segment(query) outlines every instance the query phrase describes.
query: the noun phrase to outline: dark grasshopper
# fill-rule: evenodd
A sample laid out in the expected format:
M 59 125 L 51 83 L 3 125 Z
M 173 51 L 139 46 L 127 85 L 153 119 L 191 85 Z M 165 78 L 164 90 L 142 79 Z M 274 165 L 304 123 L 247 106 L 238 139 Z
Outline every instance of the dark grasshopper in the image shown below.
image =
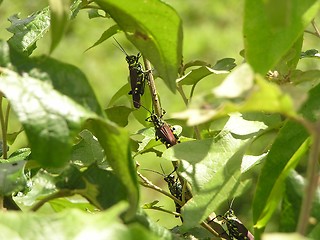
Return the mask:
M 153 113 L 150 114 L 152 115 L 145 120 L 151 122 L 154 124 L 156 140 L 159 140 L 168 148 L 180 142 L 179 139 L 179 137 L 174 132 L 174 128 L 173 128 L 167 123 L 162 119 L 164 113 L 159 117 Z
M 128 55 L 124 49 L 116 39 L 114 37 L 114 39 L 118 45 L 119 46 L 115 45 L 117 47 L 126 55 L 126 60 L 128 64 L 130 75 L 130 80 L 131 90 L 128 94 L 132 95 L 133 103 L 133 104 L 135 108 L 139 108 L 141 106 L 140 101 L 142 95 L 144 94 L 145 82 L 148 76 L 148 71 L 144 71 L 142 65 L 139 61 L 141 55 L 139 52 L 136 56 L 134 55 Z
M 210 221 L 210 222 L 217 218 L 221 218 L 223 219 L 222 224 L 226 225 L 228 237 L 231 239 L 244 240 L 254 240 L 254 236 L 252 234 L 244 225 L 235 215 L 234 212 L 231 207 L 232 203 L 231 203 L 228 211 L 223 215 L 218 215 Z M 221 237 L 227 233 L 225 232 L 224 232 L 220 234 Z
M 182 193 L 183 188 L 181 184 L 178 179 L 178 178 L 175 177 L 173 173 L 176 171 L 176 167 L 171 173 L 167 175 L 163 173 L 163 174 L 159 172 L 153 170 L 145 169 L 147 170 L 158 174 L 164 177 L 164 179 L 167 183 L 168 184 L 168 188 L 170 192 L 174 197 L 183 202 L 183 198 Z M 181 213 L 181 207 L 182 207 L 179 203 L 175 202 L 176 211 L 177 213 Z M 163 171 L 162 167 L 160 164 L 162 171 Z

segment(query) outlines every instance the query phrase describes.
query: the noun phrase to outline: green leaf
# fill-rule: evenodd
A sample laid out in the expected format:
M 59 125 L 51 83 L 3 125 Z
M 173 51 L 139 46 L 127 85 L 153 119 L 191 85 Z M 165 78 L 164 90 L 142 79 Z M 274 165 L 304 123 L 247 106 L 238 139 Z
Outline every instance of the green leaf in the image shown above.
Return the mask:
M 225 74 L 230 72 L 230 70 L 236 66 L 234 62 L 235 60 L 231 58 L 220 59 L 212 68 L 210 65 L 203 66 L 199 68 L 192 70 L 182 77 L 176 80 L 181 85 L 192 85 L 196 84 L 205 77 L 212 74 Z
M 60 0 L 49 0 L 50 12 L 50 21 L 51 37 L 51 41 L 50 52 L 51 52 L 56 48 L 62 37 L 64 33 L 67 26 L 67 23 L 69 19 L 69 7 L 70 1 Z
M 41 11 L 35 13 L 31 15 L 25 19 L 20 19 L 17 14 L 9 17 L 9 21 L 11 22 L 11 26 L 7 30 L 14 34 L 8 41 L 9 44 L 14 47 L 17 51 L 25 54 L 26 55 L 30 55 L 36 47 L 36 42 L 49 30 L 50 24 L 50 12 L 48 6 Z
M 102 148 L 97 139 L 93 136 L 91 132 L 87 130 L 84 130 L 78 134 L 81 138 L 81 139 L 77 144 L 72 147 L 72 151 L 70 160 L 76 164 L 82 166 L 80 167 L 87 166 L 88 166 L 95 162 L 99 164 L 100 163 L 104 160 L 104 156 L 105 156 Z
M 86 193 L 83 194 L 84 196 L 101 209 L 106 209 L 116 204 L 122 200 L 127 200 L 128 198 L 127 194 L 126 187 L 112 171 L 103 170 L 92 164 L 84 173 L 83 171 L 83 176 L 86 183 L 86 190 L 85 188 Z
M 310 49 L 304 52 L 301 52 L 301 58 L 320 58 L 320 55 L 318 50 L 314 49 Z
M 259 75 L 254 75 L 249 65 L 243 64 L 233 71 L 222 83 L 222 84 L 212 90 L 212 94 L 201 96 L 197 99 L 194 99 L 187 110 L 181 113 L 173 114 L 173 117 L 178 118 L 188 119 L 187 124 L 190 125 L 196 125 L 236 112 L 248 113 L 249 112 L 257 112 L 280 113 L 290 116 L 296 116 L 296 112 L 292 100 L 288 94 L 284 94 L 281 89 L 277 85 L 267 81 Z
M 261 205 L 256 202 L 258 199 L 264 203 L 265 203 L 264 209 L 255 225 L 256 228 L 261 229 L 267 224 L 273 213 L 278 206 L 278 204 L 283 195 L 284 185 L 285 180 L 292 169 L 294 169 L 297 165 L 302 156 L 308 151 L 310 143 L 309 141 L 305 141 L 297 150 L 296 148 L 297 144 L 290 144 L 296 151 L 290 158 L 287 162 L 281 161 L 284 156 L 291 154 L 287 151 L 282 150 L 283 153 L 279 153 L 281 146 L 283 149 L 284 140 L 287 139 L 289 134 L 282 131 L 288 130 L 285 126 L 278 135 L 283 137 L 282 138 L 278 137 L 274 143 L 268 155 L 262 170 L 261 173 L 258 184 L 259 186 L 259 193 L 261 185 L 268 186 L 273 182 L 273 185 L 270 192 L 268 191 L 261 196 L 258 196 L 258 188 L 254 200 L 254 206 Z M 261 179 L 266 179 L 266 174 L 268 174 L 269 181 L 268 179 L 266 183 L 261 184 Z M 261 198 L 268 196 L 263 202 Z M 276 167 L 274 166 L 276 160 L 278 162 Z M 279 151 L 276 155 L 275 149 Z M 274 160 L 269 160 L 272 156 Z M 298 138 L 302 135 L 296 135 Z M 271 165 L 272 167 L 272 174 L 271 171 Z M 278 141 L 281 139 L 283 141 Z M 292 134 L 289 135 L 292 137 Z M 285 160 L 288 158 L 284 158 Z M 280 164 L 279 159 L 281 162 Z
M 30 148 L 23 148 L 19 149 L 11 154 L 7 160 L 11 162 L 26 160 L 28 160 L 30 156 L 31 152 Z
M 288 121 L 282 128 L 277 138 L 273 144 L 267 157 L 264 165 L 261 171 L 258 182 L 253 204 L 253 220 L 257 227 L 259 228 L 264 226 L 274 210 L 276 203 L 282 195 L 277 195 L 277 191 L 280 194 L 281 187 L 289 170 L 293 169 L 295 162 L 299 160 L 298 158 L 307 150 L 307 146 L 303 144 L 309 136 L 304 127 L 296 122 Z M 306 118 L 312 121 L 316 120 L 320 110 L 318 100 L 320 97 L 320 83 L 309 92 L 309 97 L 308 99 L 301 108 L 300 113 Z M 291 147 L 289 148 L 282 148 L 286 145 Z
M 128 132 L 124 129 L 117 126 L 111 123 L 104 121 L 101 119 L 95 118 L 97 119 L 92 119 L 87 122 L 87 126 L 90 131 L 97 137 L 106 155 L 108 161 L 117 176 L 126 187 L 127 191 L 128 200 L 130 204 L 129 210 L 126 215 L 126 220 L 130 220 L 134 217 L 138 207 L 139 201 L 139 191 L 137 178 L 135 164 L 132 159 L 130 149 Z
M 175 91 L 176 87 L 176 79 L 178 75 L 178 69 L 181 63 L 182 55 L 182 26 L 181 19 L 173 8 L 163 2 L 155 0 L 138 0 L 134 1 L 118 0 L 96 0 L 95 2 L 113 18 L 119 26 L 125 33 L 127 37 L 142 53 L 153 65 L 161 77 L 172 91 Z
M 117 100 L 123 96 L 129 95 L 128 94 L 131 89 L 131 88 L 129 84 L 130 83 L 127 83 L 121 87 L 112 97 L 108 105 L 108 107 L 112 107 Z
M 115 34 L 120 31 L 120 29 L 118 25 L 114 25 L 105 31 L 103 33 L 99 39 L 90 47 L 87 49 L 85 50 L 87 51 L 92 48 L 97 46 L 102 43 L 109 38 Z
M 306 82 L 310 82 L 311 84 L 309 85 L 314 86 L 320 78 L 320 70 L 314 69 L 316 70 L 310 70 L 306 71 L 296 70 L 292 72 L 290 80 L 295 84 L 300 84 Z
M 63 166 L 68 162 L 71 149 L 71 141 L 73 136 L 79 131 L 84 120 L 94 115 L 70 99 L 54 90 L 50 84 L 28 76 L 20 76 L 11 71 L 3 69 L 1 76 L 0 89 L 5 95 L 10 102 L 18 118 L 23 125 L 27 135 L 32 151 L 32 157 L 41 165 L 47 167 L 59 167 Z
M 30 76 L 49 83 L 53 85 L 54 89 L 60 92 L 61 94 L 66 95 L 71 98 L 79 104 L 88 109 L 98 114 L 99 115 L 103 115 L 103 112 L 99 104 L 92 88 L 90 85 L 88 80 L 82 71 L 78 68 L 72 65 L 65 63 L 59 61 L 52 58 L 46 56 L 42 56 L 33 58 L 24 57 L 20 54 L 12 51 L 11 58 L 13 65 L 17 68 L 19 72 L 28 72 Z
M 58 198 L 60 199 L 55 199 L 50 201 L 49 203 L 55 212 L 59 212 L 64 210 L 67 209 L 75 209 L 75 208 L 83 211 L 92 212 L 96 210 L 96 208 L 85 200 L 86 199 L 80 198 L 76 199 L 72 198 L 73 199 L 62 198 Z
M 186 230 L 198 225 L 199 222 L 203 220 L 219 207 L 226 199 L 231 199 L 239 194 L 244 188 L 244 183 L 241 179 L 241 163 L 245 152 L 247 140 L 235 139 L 230 132 L 223 131 L 214 139 L 209 139 L 185 142 L 176 145 L 168 149 L 163 153 L 163 157 L 171 161 L 175 161 L 180 160 L 179 172 L 190 184 L 192 189 L 193 197 L 183 208 L 182 215 L 184 220 L 182 229 Z
M 128 124 L 128 120 L 129 114 L 133 111 L 135 111 L 131 108 L 130 108 L 123 106 L 114 106 L 116 107 L 107 108 L 105 111 L 108 118 L 112 121 L 118 124 L 119 126 L 124 127 Z
M 55 186 L 55 180 L 52 175 L 47 172 L 48 171 L 40 170 L 29 181 L 31 182 L 30 186 L 30 190 L 24 194 L 19 194 L 16 196 L 14 196 L 14 201 L 24 210 L 30 210 L 30 207 L 34 205 L 38 200 L 46 197 L 52 194 L 58 190 Z
M 24 160 L 12 161 L 11 162 L 9 158 L 8 162 L 4 162 L 0 163 L 0 196 L 6 196 L 10 195 L 15 192 L 19 191 L 25 188 L 26 186 L 26 178 L 24 172 L 24 167 L 26 162 Z
M 285 193 L 284 200 L 282 203 L 281 210 L 280 231 L 291 232 L 295 231 L 299 218 L 302 200 L 304 196 L 305 192 L 304 190 L 306 186 L 305 179 L 295 171 L 291 171 L 285 183 Z M 318 188 L 316 192 L 315 197 L 313 203 L 312 212 L 311 214 L 312 218 L 319 219 L 320 215 L 319 206 L 320 208 L 320 189 Z M 319 223 L 313 224 L 310 222 L 308 229 L 307 236 L 312 239 L 316 239 L 320 235 L 315 235 L 319 229 Z
M 265 1 L 261 0 L 245 0 L 244 19 L 244 23 L 243 27 L 244 35 L 246 60 L 253 67 L 254 71 L 264 75 L 278 63 L 280 59 L 284 56 L 303 33 L 305 28 L 316 15 L 318 12 L 320 4 L 319 1 L 313 0 L 307 0 L 302 2 L 298 0 L 286 0 L 280 2 L 276 0 Z
M 9 67 L 11 62 L 10 59 L 10 49 L 8 43 L 6 41 L 0 40 L 0 66 L 3 67 Z
M 120 204 L 104 212 L 92 214 L 75 209 L 69 209 L 58 213 L 50 214 L 42 214 L 30 212 L 25 213 L 9 211 L 3 214 L 0 220 L 0 239 L 26 239 L 41 240 L 45 238 L 47 240 L 54 240 L 58 239 L 62 240 L 75 239 L 88 239 L 94 237 L 94 239 L 111 239 L 124 240 L 131 239 L 152 240 L 161 239 L 155 236 L 155 234 L 138 224 L 124 225 L 119 217 L 125 208 L 125 204 Z

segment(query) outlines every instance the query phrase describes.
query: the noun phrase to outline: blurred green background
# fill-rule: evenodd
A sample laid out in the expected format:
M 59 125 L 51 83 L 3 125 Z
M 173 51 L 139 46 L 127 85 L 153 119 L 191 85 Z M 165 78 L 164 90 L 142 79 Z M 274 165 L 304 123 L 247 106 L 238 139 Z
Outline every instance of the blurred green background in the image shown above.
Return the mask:
M 174 8 L 182 18 L 184 34 L 183 49 L 183 58 L 185 63 L 192 60 L 202 60 L 212 64 L 222 58 L 230 57 L 236 59 L 236 63 L 240 64 L 244 59 L 238 54 L 243 48 L 242 29 L 244 0 L 237 1 L 231 0 L 218 1 L 206 0 L 167 0 L 166 2 Z M 128 75 L 128 69 L 124 54 L 116 48 L 111 39 L 92 49 L 84 51 L 99 39 L 102 33 L 115 23 L 111 19 L 95 18 L 89 20 L 87 11 L 82 9 L 76 19 L 72 20 L 60 44 L 52 53 L 52 57 L 77 66 L 85 73 L 95 92 L 101 105 L 106 107 L 110 99 L 116 91 L 126 83 Z M 1 39 L 8 40 L 12 35 L 5 29 L 11 25 L 7 18 L 13 14 L 20 13 L 20 18 L 24 18 L 47 5 L 47 1 L 19 0 L 12 1 L 4 0 L 0 7 L 0 33 Z M 157 85 L 162 104 L 168 113 L 180 111 L 185 108 L 180 96 L 169 91 L 160 79 L 157 79 Z M 171 164 L 162 162 L 152 152 L 136 158 L 144 168 L 150 168 L 160 171 L 160 161 L 167 173 L 171 172 Z M 160 200 L 159 204 L 173 210 L 175 205 L 171 200 L 147 189 L 143 189 L 141 203 L 150 202 L 156 199 Z M 226 76 L 211 75 L 197 85 L 195 95 L 209 90 Z M 152 217 L 166 227 L 172 227 L 179 224 L 179 220 L 165 214 L 148 210 Z M 34 52 L 32 56 L 48 54 L 50 45 L 50 31 L 37 43 L 38 47 Z M 309 34 L 305 34 L 304 51 L 311 48 L 317 48 L 319 42 L 317 38 Z M 116 37 L 129 54 L 136 54 L 137 50 L 125 39 L 124 34 L 120 33 Z M 299 63 L 300 69 L 307 69 L 319 67 L 313 60 L 306 59 Z M 148 172 L 142 173 L 154 180 L 156 184 L 164 186 L 165 182 L 156 174 Z M 26 139 L 22 134 L 16 143 L 11 148 L 11 152 L 26 145 Z M 134 132 L 143 127 L 132 118 L 128 127 L 130 132 Z M 9 125 L 11 131 L 17 131 L 19 127 L 13 118 L 13 124 Z M 244 214 L 249 215 L 245 211 L 251 203 L 247 202 L 243 209 L 238 215 Z M 119 104 L 130 106 L 130 102 L 124 97 Z

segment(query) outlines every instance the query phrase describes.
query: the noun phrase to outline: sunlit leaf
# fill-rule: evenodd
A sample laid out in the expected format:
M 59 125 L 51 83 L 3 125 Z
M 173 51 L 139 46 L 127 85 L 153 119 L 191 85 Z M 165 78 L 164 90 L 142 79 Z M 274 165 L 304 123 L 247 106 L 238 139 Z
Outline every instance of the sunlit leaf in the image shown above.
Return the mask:
M 23 125 L 27 135 L 29 142 L 31 146 L 33 159 L 43 166 L 50 167 L 60 167 L 66 164 L 71 150 L 71 138 L 80 128 L 83 121 L 87 118 L 93 115 L 77 104 L 68 98 L 55 91 L 50 84 L 28 76 L 20 76 L 13 72 L 7 70 L 2 72 L 0 84 L 0 88 L 10 102 L 14 111 Z
M 218 206 L 223 202 L 236 196 L 243 190 L 245 183 L 241 181 L 241 164 L 244 153 L 247 140 L 237 139 L 230 134 L 226 130 L 214 139 L 210 139 L 186 142 L 175 145 L 164 152 L 163 157 L 172 161 L 182 161 L 179 170 L 180 174 L 190 183 L 192 189 L 193 197 L 183 208 L 182 215 L 184 220 L 183 225 L 185 230 L 195 226 L 201 221 L 205 219 L 212 212 L 216 211 Z
M 268 70 L 272 69 L 289 50 L 301 35 L 302 35 L 305 28 L 316 15 L 318 12 L 320 5 L 319 1 L 315 0 L 308 0 L 301 2 L 297 0 L 291 1 L 282 1 L 280 2 L 276 0 L 265 1 L 261 0 L 246 0 L 245 4 L 243 29 L 244 33 L 246 59 L 253 68 L 255 72 L 262 74 L 266 74 Z
M 9 17 L 9 21 L 11 22 L 11 26 L 7 28 L 8 31 L 14 34 L 7 42 L 12 46 L 18 51 L 23 53 L 27 55 L 30 55 L 36 47 L 36 42 L 43 37 L 44 34 L 49 30 L 50 24 L 50 15 L 49 6 L 40 11 L 35 13 L 29 16 L 25 19 L 20 19 L 17 14 Z

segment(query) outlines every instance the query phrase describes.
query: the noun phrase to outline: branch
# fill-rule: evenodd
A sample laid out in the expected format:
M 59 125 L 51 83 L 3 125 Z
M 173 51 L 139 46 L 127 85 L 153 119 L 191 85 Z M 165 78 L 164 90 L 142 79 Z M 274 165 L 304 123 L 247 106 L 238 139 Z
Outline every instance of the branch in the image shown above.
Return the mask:
M 309 156 L 307 169 L 306 184 L 305 190 L 299 217 L 297 228 L 297 232 L 305 236 L 308 225 L 308 220 L 311 212 L 312 204 L 315 194 L 319 177 L 319 165 L 318 160 L 319 162 L 320 146 L 320 122 L 318 122 L 313 125 L 313 129 L 308 129 L 312 137 L 313 141 L 310 151 Z
M 139 172 L 137 170 L 137 175 L 141 178 L 143 182 L 138 182 L 143 186 L 152 189 L 161 193 L 172 199 L 177 203 L 182 206 L 183 204 L 183 202 L 182 201 L 178 199 L 170 193 L 157 186 L 154 184 Z

